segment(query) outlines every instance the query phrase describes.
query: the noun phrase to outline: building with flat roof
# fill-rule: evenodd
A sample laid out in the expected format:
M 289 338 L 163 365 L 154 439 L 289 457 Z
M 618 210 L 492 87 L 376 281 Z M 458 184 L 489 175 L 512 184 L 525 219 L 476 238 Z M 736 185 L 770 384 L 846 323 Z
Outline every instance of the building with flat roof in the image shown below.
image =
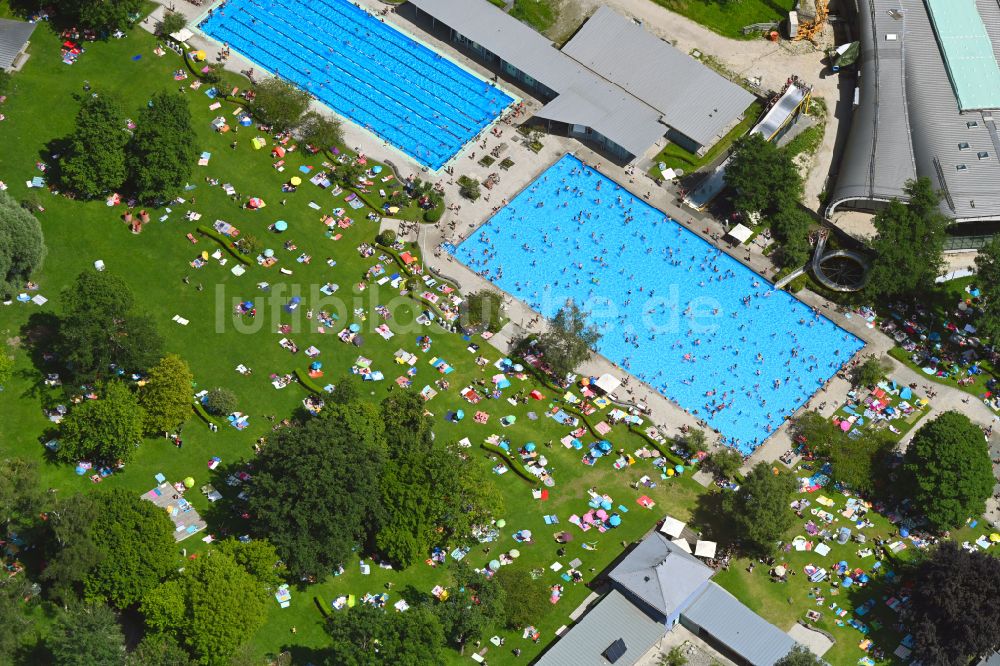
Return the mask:
M 941 212 L 958 222 L 1000 221 L 1000 139 L 994 117 L 1000 103 L 1000 4 L 991 0 L 857 0 L 860 47 L 860 78 L 852 124 L 826 214 L 829 218 L 842 209 L 876 212 L 893 198 L 906 201 L 905 182 L 926 176 L 942 194 Z
M 640 156 L 664 136 L 694 153 L 708 148 L 738 122 L 756 97 L 606 6 L 599 9 L 561 50 L 539 33 L 485 0 L 408 0 L 419 18 L 430 18 L 432 25 L 445 25 L 452 41 L 468 49 L 487 65 L 512 80 L 545 104 L 535 115 L 551 128 L 595 144 L 614 158 L 625 160 Z
M 595 605 L 568 631 L 563 634 L 536 662 L 537 666 L 630 666 L 638 661 L 679 623 L 737 664 L 748 666 L 771 666 L 789 652 L 796 643 L 790 636 L 759 616 L 711 580 L 713 570 L 660 532 L 654 531 L 645 537 L 608 575 L 614 588 Z

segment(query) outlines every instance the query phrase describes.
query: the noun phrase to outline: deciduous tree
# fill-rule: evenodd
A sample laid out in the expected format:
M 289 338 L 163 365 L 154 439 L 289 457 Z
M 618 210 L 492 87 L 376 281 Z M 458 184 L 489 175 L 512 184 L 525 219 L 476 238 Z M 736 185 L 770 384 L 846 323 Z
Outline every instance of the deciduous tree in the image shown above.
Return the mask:
M 195 134 L 191 124 L 191 113 L 185 98 L 175 93 L 161 92 L 153 95 L 148 105 L 140 112 L 134 134 L 128 145 L 127 163 L 136 195 L 141 199 L 149 201 L 167 201 L 175 196 L 190 177 L 196 159 Z
M 910 602 L 903 611 L 907 629 L 915 640 L 915 655 L 922 663 L 946 666 L 963 666 L 1000 648 L 1000 569 L 995 558 L 978 550 L 969 552 L 950 541 L 943 541 L 926 557 L 918 562 L 907 577 Z
M 501 310 L 503 303 L 502 295 L 494 289 L 485 288 L 468 295 L 461 307 L 462 325 L 468 328 L 477 329 L 481 327 L 486 330 L 495 331 L 499 329 L 501 318 Z
M 244 569 L 258 580 L 264 589 L 274 589 L 281 585 L 287 569 L 281 561 L 273 544 L 263 538 L 245 542 L 230 538 L 217 543 L 217 549 L 229 555 Z
M 828 419 L 816 411 L 806 411 L 792 421 L 792 429 L 797 441 L 804 443 L 813 454 L 820 457 L 827 457 L 835 446 L 841 442 L 844 437 L 843 432 Z
M 473 525 L 486 524 L 503 509 L 503 498 L 479 466 L 461 458 L 455 450 L 434 444 L 430 419 L 425 415 L 423 401 L 414 393 L 396 393 L 383 400 L 382 411 L 389 457 L 382 471 L 380 505 L 377 513 L 376 546 L 391 561 L 404 568 L 424 559 L 432 547 L 452 543 L 460 544 L 470 540 Z
M 743 211 L 767 214 L 780 210 L 788 211 L 798 202 L 802 189 L 801 177 L 791 157 L 759 134 L 749 134 L 734 142 L 731 160 L 725 172 L 725 183 L 735 191 L 733 201 L 736 208 Z
M 309 107 L 310 97 L 308 93 L 289 82 L 276 77 L 272 77 L 257 84 L 255 88 L 255 97 L 250 107 L 252 112 L 259 121 L 272 126 L 277 131 L 285 131 L 296 127 Z
M 430 610 L 419 608 L 411 609 L 403 613 L 388 612 L 364 605 L 331 615 L 325 628 L 331 639 L 330 654 L 326 662 L 327 666 L 376 666 L 380 664 L 434 664 L 443 662 L 442 652 L 444 637 L 440 621 Z
M 385 453 L 384 436 L 378 410 L 365 402 L 347 405 L 328 405 L 322 417 L 308 421 L 304 426 L 281 430 L 259 456 L 248 508 L 255 533 L 274 543 L 293 576 L 321 573 L 347 561 L 354 547 L 367 539 L 379 500 L 380 480 Z
M 298 122 L 296 130 L 298 135 L 303 142 L 318 150 L 329 151 L 334 147 L 344 143 L 343 127 L 340 121 L 335 118 L 313 111 L 307 111 Z
M 537 345 L 543 351 L 544 359 L 557 379 L 561 380 L 568 374 L 574 372 L 578 365 L 588 358 L 591 350 L 600 340 L 601 334 L 596 327 L 588 323 L 587 315 L 572 301 L 568 301 L 550 321 L 547 329 L 538 338 Z
M 124 635 L 113 612 L 104 604 L 92 604 L 61 611 L 56 617 L 46 642 L 55 666 L 121 666 L 125 658 Z
M 883 379 L 885 371 L 878 359 L 873 355 L 869 355 L 855 370 L 853 376 L 855 385 L 861 387 L 873 386 Z
M 177 564 L 173 524 L 162 509 L 122 488 L 116 488 L 110 491 L 75 497 L 62 501 L 50 517 L 49 525 L 54 538 L 49 568 L 55 567 L 51 578 L 69 587 L 76 587 L 87 601 L 106 602 L 116 608 L 124 609 L 140 601 L 147 592 L 156 587 Z
M 980 249 L 975 259 L 975 263 L 977 271 L 976 286 L 980 289 L 981 295 L 979 306 L 981 313 L 976 323 L 979 334 L 989 338 L 994 341 L 1000 340 L 1000 237 L 994 236 L 992 240 L 984 247 Z
M 725 494 L 723 504 L 735 530 L 735 537 L 746 553 L 753 555 L 767 555 L 773 552 L 778 542 L 794 522 L 794 514 L 787 509 L 796 488 L 795 478 L 788 474 L 775 474 L 768 463 L 761 462 L 752 468 L 737 492 Z
M 168 354 L 151 368 L 144 384 L 139 388 L 137 396 L 139 404 L 143 408 L 145 417 L 145 429 L 147 433 L 153 433 L 170 431 L 186 421 L 191 413 L 193 375 L 187 363 L 176 354 Z
M 102 395 L 96 399 L 85 401 L 73 407 L 63 421 L 60 430 L 60 446 L 56 455 L 65 462 L 88 460 L 103 464 L 114 465 L 119 461 L 127 462 L 131 460 L 143 437 L 144 413 L 131 390 L 121 382 L 113 381 L 103 386 Z
M 233 412 L 237 409 L 237 396 L 230 390 L 222 387 L 218 387 L 209 391 L 205 398 L 205 408 L 210 414 L 219 415 L 227 415 Z
M 741 454 L 734 449 L 728 448 L 722 448 L 711 453 L 706 462 L 717 478 L 731 480 L 735 478 L 743 464 L 743 458 Z
M 37 462 L 18 458 L 3 459 L 0 468 L 0 534 L 7 534 L 8 529 L 22 527 L 34 522 L 43 505 L 45 496 L 43 491 Z
M 105 36 L 114 30 L 127 31 L 131 25 L 130 18 L 138 15 L 142 5 L 141 0 L 102 0 L 98 2 L 91 0 L 56 0 L 56 4 L 62 13 L 71 18 L 75 18 L 77 23 L 83 27 L 92 29 Z
M 47 251 L 41 226 L 36 218 L 21 206 L 5 192 L 0 191 L 0 296 L 10 295 L 21 288 L 34 272 L 41 268 Z
M 157 631 L 173 634 L 191 653 L 197 662 L 203 664 L 222 664 L 262 626 L 266 618 L 266 591 L 259 581 L 226 552 L 213 551 L 188 563 L 177 577 L 152 590 L 145 596 L 141 608 L 148 625 Z
M 947 219 L 939 210 L 940 195 L 935 192 L 929 178 L 923 177 L 906 184 L 905 192 L 909 200 L 908 205 L 894 199 L 872 219 L 877 233 L 870 246 L 878 256 L 869 274 L 866 291 L 871 298 L 889 298 L 907 295 L 916 295 L 931 289 L 941 269 Z
M 777 661 L 774 666 L 825 666 L 825 662 L 816 656 L 807 648 L 797 643 L 789 652 L 789 653 Z
M 548 586 L 540 579 L 533 578 L 525 569 L 512 566 L 507 566 L 502 568 L 493 575 L 497 586 L 502 590 L 505 626 L 511 629 L 519 629 L 533 623 L 545 610 L 549 595 Z
M 864 433 L 856 439 L 844 437 L 832 447 L 830 455 L 834 479 L 857 492 L 870 493 L 874 491 L 884 476 L 885 463 L 896 443 L 889 431 L 879 430 Z
M 444 629 L 446 640 L 463 654 L 467 643 L 480 637 L 486 629 L 495 622 L 502 620 L 504 613 L 504 593 L 494 579 L 485 577 L 461 562 L 455 568 L 454 585 L 449 591 L 449 596 L 443 603 L 434 606 Z
M 94 198 L 118 189 L 125 182 L 127 175 L 125 148 L 131 138 L 125 127 L 125 111 L 117 98 L 109 94 L 92 94 L 84 99 L 77 114 L 75 128 L 68 140 L 68 146 L 60 159 L 60 178 L 66 188 L 86 198 Z
M 174 11 L 166 11 L 157 26 L 157 33 L 161 36 L 168 36 L 183 29 L 187 26 L 187 20 L 183 13 Z
M 62 360 L 77 375 L 88 379 L 101 376 L 114 365 L 132 371 L 144 370 L 161 357 L 162 341 L 150 317 L 134 308 L 134 294 L 125 280 L 115 274 L 88 269 L 79 275 L 71 286 L 64 290 L 61 296 L 64 314 L 60 319 L 59 335 L 56 346 Z
M 126 657 L 125 666 L 189 666 L 191 662 L 190 656 L 186 651 L 171 634 L 159 633 L 150 633 L 145 635 L 133 651 Z
M 962 413 L 950 411 L 942 414 L 922 427 L 912 439 L 905 455 L 904 469 L 914 503 L 923 513 L 933 528 L 942 531 L 962 525 L 967 518 L 980 516 L 985 509 L 985 501 L 989 498 L 995 483 L 988 447 L 982 431 Z

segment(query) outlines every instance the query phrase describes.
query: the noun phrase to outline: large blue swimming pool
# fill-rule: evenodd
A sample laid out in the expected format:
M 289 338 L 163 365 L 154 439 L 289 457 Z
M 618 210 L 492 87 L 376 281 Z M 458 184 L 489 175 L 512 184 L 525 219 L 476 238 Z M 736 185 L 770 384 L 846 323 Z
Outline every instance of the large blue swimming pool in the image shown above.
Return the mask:
M 346 0 L 228 0 L 200 25 L 204 32 L 260 65 L 302 87 L 341 115 L 347 117 L 414 158 L 418 162 L 436 170 L 493 121 L 513 100 L 509 95 Z
M 758 446 L 863 346 L 862 341 L 785 292 L 775 290 L 763 278 L 569 154 L 552 166 L 453 252 L 465 263 L 549 318 L 570 298 L 584 309 L 602 331 L 598 351 L 720 431 L 727 442 L 747 454 Z

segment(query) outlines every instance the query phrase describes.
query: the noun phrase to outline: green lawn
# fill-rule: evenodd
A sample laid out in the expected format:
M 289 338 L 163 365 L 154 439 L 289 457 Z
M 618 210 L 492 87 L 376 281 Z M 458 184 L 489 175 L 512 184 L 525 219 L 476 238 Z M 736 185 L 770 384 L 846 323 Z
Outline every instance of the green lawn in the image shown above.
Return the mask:
M 759 34 L 743 35 L 741 29 L 745 26 L 757 23 L 778 22 L 787 20 L 788 12 L 796 6 L 796 0 L 651 0 L 665 8 L 678 13 L 724 36 L 736 39 L 760 39 Z
M 661 170 L 659 166 L 661 162 L 668 168 L 684 170 L 685 174 L 689 174 L 711 163 L 728 150 L 735 140 L 750 130 L 757 121 L 763 108 L 763 104 L 759 101 L 754 101 L 746 111 L 740 122 L 702 156 L 689 152 L 677 144 L 669 142 L 660 153 L 652 159 L 653 165 L 649 171 L 649 175 L 655 179 L 662 178 Z
M 557 9 L 554 4 L 554 0 L 514 0 L 514 4 L 509 13 L 512 16 L 530 25 L 539 32 L 543 33 L 555 23 L 557 16 Z
M 365 218 L 369 210 L 348 211 L 356 222 L 337 241 L 330 239 L 319 217 L 345 202 L 305 181 L 296 193 L 285 194 L 279 189 L 304 163 L 320 170 L 323 157 L 289 152 L 284 174 L 274 170 L 268 149 L 252 150 L 251 139 L 262 134 L 251 127 L 220 136 L 209 125 L 218 112 L 231 116 L 232 105 L 211 112 L 209 98 L 172 78 L 181 61 L 173 55 L 154 56 L 155 39 L 138 29 L 125 39 L 91 44 L 77 64 L 68 67 L 59 60 L 59 39 L 43 23 L 32 38 L 32 55 L 3 108 L 6 120 L 0 124 L 0 175 L 16 199 L 28 194 L 24 182 L 41 173 L 35 163 L 52 161 L 48 143 L 70 132 L 85 79 L 95 91 L 116 93 L 136 112 L 155 91 L 184 89 L 192 111 L 200 150 L 213 153 L 208 166 L 195 167 L 186 203 L 174 204 L 165 222 L 157 220 L 166 210 L 152 210 L 153 222 L 139 235 L 130 234 L 120 218 L 124 207 L 107 207 L 103 201 L 83 202 L 35 189 L 46 212 L 39 214 L 50 252 L 43 270 L 35 278 L 43 295 L 51 299 L 44 307 L 18 303 L 0 308 L 0 334 L 17 344 L 17 374 L 0 396 L 0 453 L 43 461 L 43 483 L 63 495 L 91 491 L 95 485 L 68 466 L 46 461 L 42 444 L 54 431 L 42 409 L 67 401 L 67 395 L 40 382 L 48 366 L 34 364 L 45 350 L 45 331 L 59 308 L 59 293 L 80 272 L 101 258 L 109 270 L 126 278 L 164 335 L 167 350 L 179 353 L 190 363 L 200 390 L 224 385 L 238 394 L 240 410 L 250 415 L 250 427 L 242 432 L 226 427 L 213 434 L 195 417 L 184 426 L 182 450 L 163 440 L 147 440 L 127 468 L 102 482 L 140 493 L 151 489 L 158 471 L 174 481 L 192 475 L 198 484 L 213 483 L 227 498 L 212 506 L 194 490 L 188 499 L 208 517 L 213 533 L 238 505 L 234 489 L 206 466 L 213 456 L 222 457 L 223 467 L 251 458 L 255 440 L 272 432 L 265 415 L 293 416 L 307 393 L 296 384 L 276 391 L 268 378 L 308 367 L 302 351 L 294 356 L 279 346 L 278 324 L 292 325 L 290 336 L 301 348 L 319 347 L 327 382 L 347 373 L 359 353 L 371 359 L 386 381 L 367 383 L 372 401 L 384 397 L 404 370 L 392 360 L 399 348 L 419 353 L 412 391 L 441 378 L 428 362 L 437 355 L 453 366 L 449 388 L 427 403 L 440 443 L 470 437 L 473 457 L 491 468 L 494 464 L 477 445 L 494 432 L 509 438 L 514 447 L 532 439 L 548 457 L 557 483 L 546 502 L 532 500 L 531 486 L 511 473 L 495 478 L 507 503 L 507 528 L 488 553 L 474 548 L 467 559 L 477 567 L 513 547 L 512 532 L 531 528 L 537 542 L 518 546 L 522 556 L 515 566 L 542 570 L 545 583 L 567 585 L 560 603 L 540 608 L 534 622 L 544 638 L 536 645 L 509 631 L 506 649 L 489 653 L 490 663 L 523 663 L 539 652 L 591 590 L 567 583 L 547 566 L 579 557 L 588 583 L 622 552 L 622 543 L 639 539 L 665 511 L 684 519 L 690 516 L 703 489 L 688 476 L 663 481 L 647 460 L 617 472 L 606 458 L 593 467 L 581 464 L 581 452 L 565 449 L 557 442 L 569 429 L 543 416 L 533 422 L 527 412 L 542 414 L 562 397 L 543 388 L 546 400 L 513 406 L 505 400 L 486 400 L 474 408 L 459 396 L 458 389 L 485 375 L 465 347 L 474 342 L 492 363 L 501 356 L 485 342 L 413 324 L 422 307 L 396 290 L 362 279 L 376 262 L 398 270 L 378 256 L 362 259 L 355 247 L 374 238 L 378 226 Z M 346 563 L 346 573 L 294 591 L 291 608 L 270 607 L 267 625 L 249 640 L 258 655 L 293 649 L 299 663 L 320 659 L 309 651 L 324 646 L 321 617 L 311 599 L 319 593 L 329 602 L 341 594 L 379 592 L 392 582 L 390 605 L 404 596 L 412 600 L 449 581 L 448 569 L 419 565 L 400 573 L 374 567 L 371 576 L 361 576 L 357 561 Z M 255 265 L 239 278 L 213 260 L 197 271 L 188 264 L 203 251 L 212 252 L 219 246 L 205 237 L 192 246 L 185 235 L 220 218 L 267 241 L 281 262 L 268 270 Z M 586 490 L 595 486 L 629 510 L 619 530 L 583 535 L 567 518 L 587 511 Z M 230 184 L 246 196 L 261 196 L 269 205 L 261 211 L 247 211 L 205 180 L 211 177 Z M 365 341 L 360 349 L 339 342 L 335 332 L 353 321 L 362 324 Z M 322 334 L 304 312 L 309 309 L 339 312 L 338 325 Z M 383 321 L 373 310 L 379 304 L 390 307 L 395 338 L 386 342 L 372 330 Z M 610 436 L 616 446 L 633 452 L 645 442 L 617 425 Z M 254 321 L 233 320 L 232 305 L 241 300 L 255 300 L 259 314 Z M 557 559 L 553 534 L 564 529 L 578 532 L 565 557 Z M 324 298 L 315 288 L 328 282 L 338 282 L 342 299 Z M 658 488 L 634 490 L 629 485 L 648 473 L 657 480 Z M 446 412 L 463 407 L 470 415 L 461 425 L 445 421 Z M 288 221 L 290 230 L 278 238 L 266 230 L 278 218 Z M 426 354 L 417 350 L 415 339 L 419 334 L 432 334 L 433 346 Z M 209 547 L 192 537 L 178 547 L 190 555 Z M 294 293 L 303 296 L 303 306 L 290 315 L 282 307 Z M 646 493 L 658 503 L 654 511 L 643 510 L 635 500 Z M 492 415 L 486 426 L 474 423 L 470 414 L 478 408 Z M 26 345 L 28 334 L 42 334 L 33 358 Z M 501 428 L 499 418 L 512 413 L 519 418 L 511 428 Z M 530 377 L 514 380 L 514 389 L 537 387 Z M 188 208 L 202 214 L 200 223 L 183 219 Z M 544 514 L 557 514 L 560 525 L 545 525 Z M 248 377 L 234 371 L 241 362 L 254 370 Z M 256 288 L 263 280 L 271 283 L 270 295 Z M 177 314 L 191 322 L 184 327 L 171 320 Z M 516 646 L 525 652 L 518 661 L 509 652 Z M 295 261 L 302 252 L 312 256 L 309 264 Z M 596 542 L 596 551 L 583 550 L 583 541 Z M 298 245 L 296 250 L 283 250 L 285 240 Z M 278 273 L 280 266 L 294 271 L 289 277 Z M 552 449 L 541 448 L 548 439 L 556 442 Z

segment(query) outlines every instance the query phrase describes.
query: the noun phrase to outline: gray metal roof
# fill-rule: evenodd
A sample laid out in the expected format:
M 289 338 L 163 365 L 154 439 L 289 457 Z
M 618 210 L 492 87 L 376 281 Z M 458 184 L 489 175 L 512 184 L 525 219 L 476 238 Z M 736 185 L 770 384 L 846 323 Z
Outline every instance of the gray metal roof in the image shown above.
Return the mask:
M 586 81 L 581 81 L 568 88 L 564 88 L 559 95 L 535 114 L 539 117 L 556 121 L 587 126 L 593 128 L 620 145 L 634 155 L 642 155 L 651 145 L 664 136 L 666 128 L 660 121 L 660 113 L 624 92 L 611 90 L 595 96 L 593 86 Z
M 790 636 L 765 620 L 744 605 L 725 590 L 712 581 L 682 615 L 684 620 L 697 626 L 754 666 L 771 666 L 789 652 L 796 643 Z
M 0 70 L 10 69 L 14 60 L 23 49 L 30 38 L 35 28 L 36 24 L 5 19 L 0 19 Z
M 619 639 L 624 642 L 625 652 L 614 662 L 615 666 L 631 666 L 666 634 L 665 626 L 655 621 L 640 610 L 618 591 L 614 590 L 606 596 L 566 633 L 560 638 L 536 662 L 537 666 L 605 666 L 612 663 L 601 654 Z
M 646 603 L 654 610 L 668 616 L 681 609 L 683 605 L 714 574 L 713 570 L 697 559 L 674 544 L 665 535 L 654 531 L 648 536 L 615 567 L 610 574 L 611 579 Z
M 995 651 L 978 662 L 977 666 L 1000 666 L 1000 651 Z
M 560 51 L 544 36 L 484 0 L 409 0 L 410 3 L 525 73 L 558 95 L 537 114 L 542 118 L 589 127 L 638 156 L 666 133 L 667 125 L 705 145 L 736 120 L 754 97 L 607 8 L 602 8 L 583 27 L 601 43 L 589 45 L 578 36 L 569 43 L 574 53 Z M 624 57 L 619 39 L 642 40 L 635 55 Z M 649 60 L 641 77 L 631 71 L 638 61 Z
M 755 96 L 647 31 L 640 25 L 605 6 L 601 6 L 561 51 L 661 112 L 665 123 L 703 145 L 709 145 L 732 125 L 754 100 Z
M 862 49 L 861 92 L 828 213 L 849 200 L 884 201 L 895 197 L 905 201 L 904 182 L 919 175 L 928 177 L 945 195 L 941 211 L 958 220 L 1000 219 L 1000 141 L 990 111 L 961 112 L 923 0 L 858 0 Z M 996 52 L 1000 54 L 1000 7 L 995 0 L 974 0 Z M 890 34 L 898 35 L 894 41 L 885 37 Z M 888 12 L 895 9 L 896 19 Z

